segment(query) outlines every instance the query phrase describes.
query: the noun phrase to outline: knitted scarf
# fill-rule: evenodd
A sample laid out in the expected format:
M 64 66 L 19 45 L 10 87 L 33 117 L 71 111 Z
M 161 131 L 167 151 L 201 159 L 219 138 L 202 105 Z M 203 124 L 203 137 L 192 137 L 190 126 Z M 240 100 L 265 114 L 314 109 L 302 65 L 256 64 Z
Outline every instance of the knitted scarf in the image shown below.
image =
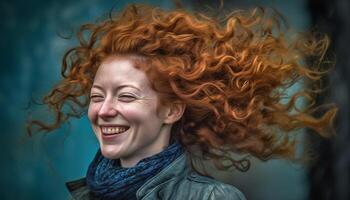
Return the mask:
M 182 154 L 182 150 L 181 145 L 177 142 L 175 142 L 158 154 L 145 158 L 138 162 L 136 166 L 129 168 L 124 168 L 120 166 L 119 160 L 112 160 L 103 157 L 100 150 L 97 153 L 94 159 L 88 168 L 87 177 L 87 184 L 92 193 L 97 197 L 104 200 L 112 199 L 125 200 L 129 200 L 136 199 L 136 192 L 146 181 L 154 176 L 164 168 L 167 166 Z

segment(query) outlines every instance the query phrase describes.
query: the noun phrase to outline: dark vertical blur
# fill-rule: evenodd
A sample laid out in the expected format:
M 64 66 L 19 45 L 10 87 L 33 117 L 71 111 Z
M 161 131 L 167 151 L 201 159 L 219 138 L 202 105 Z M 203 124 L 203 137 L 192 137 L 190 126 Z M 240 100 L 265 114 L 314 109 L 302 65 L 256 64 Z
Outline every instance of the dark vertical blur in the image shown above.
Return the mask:
M 315 200 L 328 200 L 333 199 L 342 200 L 346 200 L 350 199 L 350 132 L 349 128 L 350 116 L 349 102 L 350 76 L 350 1 L 346 0 L 309 0 L 309 6 L 312 22 L 319 31 L 326 32 L 330 36 L 332 41 L 331 46 L 331 50 L 336 54 L 336 65 L 334 70 L 330 77 L 326 81 L 329 86 L 328 95 L 320 98 L 320 101 L 335 102 L 339 107 L 339 111 L 336 123 L 336 128 L 337 136 L 331 140 L 322 140 L 314 142 L 316 151 L 320 152 L 320 156 L 310 169 L 309 177 L 310 179 L 310 199 Z

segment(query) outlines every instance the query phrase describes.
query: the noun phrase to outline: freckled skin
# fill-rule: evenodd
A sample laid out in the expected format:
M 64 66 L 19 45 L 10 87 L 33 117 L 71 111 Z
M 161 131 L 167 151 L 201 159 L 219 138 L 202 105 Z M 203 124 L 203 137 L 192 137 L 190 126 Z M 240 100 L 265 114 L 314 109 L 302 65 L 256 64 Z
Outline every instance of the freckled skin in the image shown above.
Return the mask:
M 123 167 L 131 167 L 135 165 L 142 159 L 158 153 L 168 146 L 172 124 L 164 123 L 166 114 L 162 114 L 166 108 L 161 107 L 157 113 L 157 104 L 159 100 L 156 92 L 151 88 L 150 83 L 145 73 L 138 69 L 134 68 L 132 61 L 126 57 L 110 57 L 101 64 L 96 74 L 90 96 L 91 98 L 89 106 L 88 115 L 94 132 L 99 142 L 102 154 L 107 158 L 114 159 L 120 159 Z M 111 126 L 122 125 L 130 127 L 127 131 L 110 140 L 105 140 L 102 134 L 100 125 Z

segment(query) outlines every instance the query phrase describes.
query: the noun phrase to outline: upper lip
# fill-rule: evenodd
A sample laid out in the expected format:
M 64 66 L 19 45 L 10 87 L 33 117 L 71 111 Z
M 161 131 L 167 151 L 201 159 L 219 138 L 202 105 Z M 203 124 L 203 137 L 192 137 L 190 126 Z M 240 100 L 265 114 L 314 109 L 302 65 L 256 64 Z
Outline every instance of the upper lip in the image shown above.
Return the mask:
M 98 126 L 102 127 L 130 127 L 128 125 L 114 124 L 103 124 Z

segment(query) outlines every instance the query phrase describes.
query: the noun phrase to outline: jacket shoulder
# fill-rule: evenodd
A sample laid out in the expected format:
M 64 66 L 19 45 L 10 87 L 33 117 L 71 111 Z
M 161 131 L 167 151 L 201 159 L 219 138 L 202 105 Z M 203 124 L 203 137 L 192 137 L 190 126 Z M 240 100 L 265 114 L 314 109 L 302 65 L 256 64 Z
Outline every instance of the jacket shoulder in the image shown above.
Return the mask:
M 246 199 L 242 192 L 235 187 L 227 184 L 221 183 L 220 184 L 216 184 L 216 185 L 213 189 L 209 197 L 209 200 L 246 200 Z
M 94 197 L 90 191 L 86 183 L 86 178 L 82 178 L 74 181 L 67 182 L 66 185 L 66 186 L 69 191 L 71 195 L 70 200 L 98 200 L 98 198 Z
M 188 179 L 192 182 L 196 182 L 196 183 L 201 185 L 202 188 L 208 191 L 210 191 L 208 198 L 208 200 L 246 200 L 246 199 L 242 192 L 235 187 L 231 185 L 215 180 L 215 179 L 204 176 L 202 176 L 194 172 L 189 175 Z

